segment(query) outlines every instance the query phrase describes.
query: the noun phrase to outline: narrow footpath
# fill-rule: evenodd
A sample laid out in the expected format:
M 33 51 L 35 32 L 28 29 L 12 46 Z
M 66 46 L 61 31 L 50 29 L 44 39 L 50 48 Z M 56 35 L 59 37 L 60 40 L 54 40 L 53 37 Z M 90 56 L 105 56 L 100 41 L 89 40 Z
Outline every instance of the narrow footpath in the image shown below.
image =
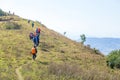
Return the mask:
M 23 67 L 21 66 L 17 68 L 16 67 L 16 71 L 15 69 L 17 76 L 18 74 L 18 80 L 24 80 L 21 74 L 20 69 Z

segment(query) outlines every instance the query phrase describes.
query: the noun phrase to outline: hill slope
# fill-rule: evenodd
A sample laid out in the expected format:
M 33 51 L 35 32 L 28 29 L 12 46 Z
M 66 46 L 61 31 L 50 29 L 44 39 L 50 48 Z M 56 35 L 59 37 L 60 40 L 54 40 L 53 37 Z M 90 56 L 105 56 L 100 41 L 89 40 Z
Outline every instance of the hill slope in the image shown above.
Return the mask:
M 119 80 L 120 78 L 120 71 L 116 69 L 114 70 L 109 69 L 106 65 L 106 58 L 100 54 L 96 54 L 94 50 L 79 43 L 71 40 L 60 34 L 54 31 L 49 29 L 42 24 L 38 22 L 35 22 L 35 26 L 33 29 L 31 26 L 32 21 L 28 24 L 28 20 L 20 18 L 21 17 L 15 16 L 3 16 L 5 17 L 1 17 L 0 26 L 0 33 L 1 31 L 0 38 L 0 57 L 1 55 L 0 62 L 0 80 L 18 80 L 19 78 L 17 72 L 21 75 L 24 80 Z M 34 62 L 32 59 L 32 55 L 30 55 L 30 51 L 33 45 L 33 43 L 29 38 L 28 36 L 30 32 L 34 32 L 36 28 L 38 25 L 41 29 L 40 44 L 38 47 L 37 59 Z M 11 28 L 10 26 L 15 26 Z

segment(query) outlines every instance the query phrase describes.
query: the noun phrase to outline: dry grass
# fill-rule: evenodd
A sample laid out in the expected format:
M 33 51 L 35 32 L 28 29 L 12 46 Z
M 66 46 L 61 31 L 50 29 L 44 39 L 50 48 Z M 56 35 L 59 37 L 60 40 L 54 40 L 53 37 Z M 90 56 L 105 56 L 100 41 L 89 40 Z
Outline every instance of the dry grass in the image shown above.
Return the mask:
M 0 62 L 0 80 L 17 80 L 17 76 L 15 72 L 15 69 L 20 66 L 22 66 L 21 73 L 22 71 L 22 75 L 25 80 L 119 80 L 120 78 L 120 70 L 115 69 L 113 70 L 107 67 L 106 64 L 106 59 L 103 55 L 96 54 L 94 50 L 79 43 L 75 42 L 56 32 L 48 29 L 38 22 L 35 22 L 35 27 L 33 28 L 32 29 L 31 24 L 32 20 L 29 24 L 26 19 L 22 19 L 18 17 L 14 17 L 14 19 L 10 22 L 14 22 L 17 24 L 21 25 L 21 28 L 18 30 L 7 30 L 2 26 L 7 22 L 0 22 L 0 33 L 1 31 L 0 38 L 0 57 L 1 55 Z M 30 41 L 28 36 L 30 32 L 34 32 L 37 26 L 40 26 L 41 30 L 42 30 L 41 35 L 40 44 L 38 47 L 38 52 L 36 61 L 32 61 L 31 55 L 29 53 L 33 45 L 32 41 Z
M 120 76 L 115 74 L 112 74 L 107 72 L 105 73 L 104 71 L 100 71 L 100 70 L 94 67 L 94 68 L 89 70 L 89 69 L 82 68 L 81 65 L 80 65 L 73 63 L 63 63 L 61 64 L 51 63 L 48 68 L 48 71 L 49 75 L 54 74 L 52 75 L 56 75 L 58 80 L 64 80 L 62 79 L 67 80 L 74 80 L 72 79 L 81 80 L 114 80 L 112 79 L 117 80 L 119 80 L 120 78 Z

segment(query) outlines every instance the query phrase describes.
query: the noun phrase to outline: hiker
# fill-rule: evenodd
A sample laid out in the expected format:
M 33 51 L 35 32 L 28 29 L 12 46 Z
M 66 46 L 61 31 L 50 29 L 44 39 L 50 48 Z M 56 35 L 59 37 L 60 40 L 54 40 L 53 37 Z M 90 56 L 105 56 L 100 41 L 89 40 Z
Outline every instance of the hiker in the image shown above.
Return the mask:
M 35 33 L 34 31 L 34 38 L 37 34 L 36 31 Z
M 40 37 L 40 33 L 41 29 L 40 28 L 36 28 L 36 35 L 38 35 L 38 39 Z
M 40 28 L 36 28 L 36 33 L 40 33 L 41 29 Z
M 30 20 L 28 20 L 28 23 L 30 23 Z
M 34 55 L 32 57 L 34 61 L 37 56 L 36 53 L 37 55 L 37 49 L 35 45 L 31 50 L 31 54 Z
M 31 33 L 29 35 L 30 40 L 33 39 L 34 35 L 31 31 Z
M 39 37 L 36 35 L 34 35 L 33 40 L 34 45 L 37 46 L 39 45 Z
M 32 22 L 32 29 L 34 26 L 34 22 Z
M 39 35 L 36 35 L 38 46 L 39 44 Z

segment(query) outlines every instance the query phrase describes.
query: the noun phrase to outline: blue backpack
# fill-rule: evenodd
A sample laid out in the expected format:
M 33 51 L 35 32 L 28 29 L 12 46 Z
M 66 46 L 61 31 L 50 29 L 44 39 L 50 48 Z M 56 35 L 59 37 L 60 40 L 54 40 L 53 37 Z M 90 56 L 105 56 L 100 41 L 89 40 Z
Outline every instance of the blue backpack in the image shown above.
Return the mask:
M 34 38 L 33 36 L 33 41 L 36 46 L 40 45 L 39 44 L 39 39 L 36 35 Z

